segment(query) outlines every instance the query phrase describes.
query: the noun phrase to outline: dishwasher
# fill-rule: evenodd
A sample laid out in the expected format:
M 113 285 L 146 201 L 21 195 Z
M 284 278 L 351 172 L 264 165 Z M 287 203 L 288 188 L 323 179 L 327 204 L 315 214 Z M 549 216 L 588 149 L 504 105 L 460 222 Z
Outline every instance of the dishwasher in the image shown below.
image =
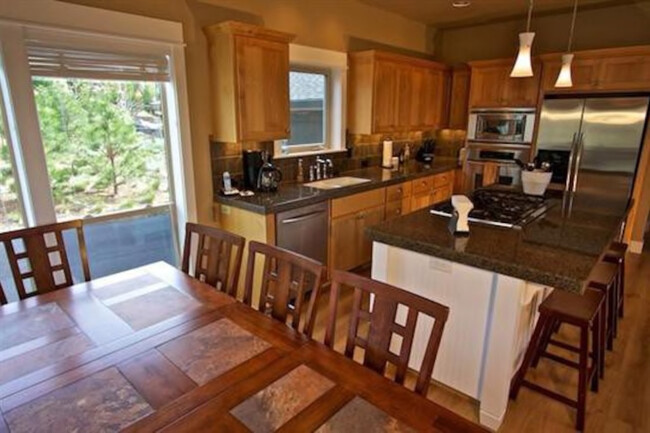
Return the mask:
M 323 264 L 327 264 L 328 240 L 328 224 L 329 206 L 327 201 L 313 205 L 307 206 L 292 210 L 281 212 L 276 215 L 276 240 L 277 246 L 287 249 L 311 258 L 317 260 Z

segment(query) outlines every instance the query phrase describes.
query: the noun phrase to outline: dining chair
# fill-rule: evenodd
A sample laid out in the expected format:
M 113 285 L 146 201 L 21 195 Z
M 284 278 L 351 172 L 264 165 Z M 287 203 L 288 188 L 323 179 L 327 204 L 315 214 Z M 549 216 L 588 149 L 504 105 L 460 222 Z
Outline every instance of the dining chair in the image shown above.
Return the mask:
M 443 305 L 384 283 L 352 273 L 332 270 L 329 314 L 324 343 L 334 349 L 337 307 L 343 286 L 353 288 L 352 308 L 344 354 L 353 360 L 357 348 L 363 349 L 363 365 L 385 376 L 390 363 L 395 367 L 394 381 L 403 386 L 409 364 L 416 326 L 420 317 L 433 319 L 433 324 L 429 325 L 424 322 L 420 324 L 428 335 L 428 340 L 415 385 L 415 392 L 426 396 L 448 314 L 449 308 Z
M 76 231 L 79 254 L 82 268 L 84 281 L 90 281 L 90 271 L 87 256 L 82 220 L 74 220 L 66 222 L 58 223 L 0 233 L 0 241 L 4 245 L 19 299 L 23 299 L 67 287 L 74 284 L 63 234 L 70 229 Z
M 284 249 L 251 240 L 249 245 L 245 287 L 244 302 L 252 307 L 254 294 L 256 259 L 259 257 L 263 258 L 263 262 L 258 302 L 260 311 L 290 326 L 307 336 L 311 337 L 313 332 L 316 312 L 315 308 L 324 272 L 324 266 L 318 261 Z M 307 310 L 303 320 L 303 308 L 307 296 L 308 300 Z
M 211 227 L 187 222 L 181 270 L 191 276 L 214 287 L 232 297 L 237 297 L 237 290 L 245 242 L 245 238 L 226 231 Z

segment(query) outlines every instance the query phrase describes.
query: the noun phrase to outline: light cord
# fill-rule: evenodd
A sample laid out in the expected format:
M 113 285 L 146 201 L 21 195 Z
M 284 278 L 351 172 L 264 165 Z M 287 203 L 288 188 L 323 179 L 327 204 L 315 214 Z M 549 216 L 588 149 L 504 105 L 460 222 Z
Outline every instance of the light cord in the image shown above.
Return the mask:
M 569 37 L 567 52 L 570 53 L 571 51 L 574 35 L 575 26 L 577 13 L 578 4 L 578 0 L 575 0 L 574 4 L 572 20 Z

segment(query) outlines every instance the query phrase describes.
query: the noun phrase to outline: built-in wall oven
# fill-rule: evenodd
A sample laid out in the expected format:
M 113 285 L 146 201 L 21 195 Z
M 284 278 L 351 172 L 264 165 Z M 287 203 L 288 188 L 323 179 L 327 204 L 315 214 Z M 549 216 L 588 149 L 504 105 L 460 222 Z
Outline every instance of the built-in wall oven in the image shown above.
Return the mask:
M 509 108 L 487 109 L 475 109 L 471 111 L 469 117 L 467 139 L 471 141 L 516 144 L 525 144 L 530 145 L 533 140 L 533 136 L 535 121 L 535 110 L 530 108 Z

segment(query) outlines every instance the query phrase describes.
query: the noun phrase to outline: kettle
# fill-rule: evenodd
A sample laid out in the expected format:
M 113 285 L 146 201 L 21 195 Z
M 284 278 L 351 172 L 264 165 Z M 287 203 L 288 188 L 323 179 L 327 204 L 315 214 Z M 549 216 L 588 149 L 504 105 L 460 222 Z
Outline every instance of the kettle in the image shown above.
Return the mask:
M 277 191 L 279 184 L 282 179 L 282 174 L 280 170 L 271 163 L 268 153 L 264 152 L 263 157 L 264 162 L 260 168 L 257 181 L 257 190 L 263 192 L 272 192 Z

